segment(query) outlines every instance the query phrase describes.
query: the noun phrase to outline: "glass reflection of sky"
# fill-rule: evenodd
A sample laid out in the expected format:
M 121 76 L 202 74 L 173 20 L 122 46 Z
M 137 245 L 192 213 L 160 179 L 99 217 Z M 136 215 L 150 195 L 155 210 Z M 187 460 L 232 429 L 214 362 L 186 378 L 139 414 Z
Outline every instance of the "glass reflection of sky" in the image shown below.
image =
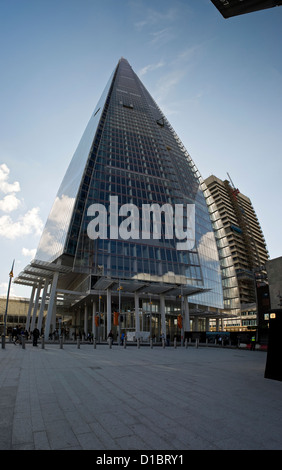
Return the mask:
M 48 218 L 40 240 L 36 255 L 36 259 L 44 261 L 54 261 L 63 253 L 75 203 L 84 171 L 100 117 L 112 80 L 113 73 L 91 117 L 84 133 L 71 161 L 60 187 Z

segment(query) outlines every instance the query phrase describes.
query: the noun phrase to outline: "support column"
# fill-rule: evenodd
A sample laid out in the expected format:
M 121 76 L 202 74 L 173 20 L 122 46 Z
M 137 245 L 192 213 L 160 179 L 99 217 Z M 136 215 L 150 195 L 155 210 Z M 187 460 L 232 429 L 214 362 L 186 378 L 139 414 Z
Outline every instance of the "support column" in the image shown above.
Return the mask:
M 134 294 L 135 298 L 135 324 L 136 338 L 138 339 L 140 335 L 140 328 L 139 311 L 139 297 L 138 293 L 136 293 Z
M 53 276 L 53 280 L 52 282 L 50 295 L 48 308 L 47 313 L 45 326 L 44 335 L 45 340 L 48 340 L 49 336 L 50 328 L 54 306 L 54 304 L 56 301 L 56 293 L 58 280 L 59 276 L 59 272 L 55 272 Z
M 31 322 L 31 332 L 33 331 L 35 327 L 35 323 L 38 307 L 40 294 L 42 286 L 40 283 L 39 283 L 37 287 L 37 291 L 35 300 L 33 312 Z
M 109 289 L 107 289 L 107 337 L 112 327 L 111 322 L 112 309 L 111 304 L 111 290 Z
M 84 309 L 84 333 L 86 338 L 87 338 L 88 330 L 88 313 L 87 304 L 85 304 Z
M 75 340 L 76 326 L 76 313 L 74 310 L 72 313 L 71 325 L 70 334 L 70 338 L 74 340 Z
M 49 284 L 49 282 L 46 278 L 44 286 L 43 291 L 40 308 L 37 327 L 41 333 L 43 314 L 44 316 L 44 311 L 46 299 L 47 292 Z
M 206 317 L 205 321 L 206 319 L 206 332 L 209 332 L 210 331 L 209 324 L 209 317 Z
M 56 303 L 57 296 L 56 296 L 54 304 L 53 309 L 51 320 L 51 327 L 53 328 L 49 328 L 54 332 L 56 328 L 56 323 L 57 307 L 57 301 Z
M 30 319 L 33 303 L 36 287 L 37 286 L 33 286 L 29 304 L 28 312 L 26 322 L 26 330 L 29 331 L 30 327 Z
M 184 332 L 186 331 L 190 331 L 190 320 L 189 307 L 188 298 L 186 295 L 184 298 Z
M 95 340 L 98 336 L 96 329 L 97 330 L 95 323 L 96 309 L 96 301 L 93 301 L 92 308 L 92 331 L 93 337 Z
M 77 333 L 80 339 L 81 331 L 81 307 L 78 307 L 78 310 L 76 316 L 76 324 L 78 328 L 77 329 Z
M 165 298 L 163 294 L 161 294 L 160 297 L 160 305 L 161 323 L 161 334 L 162 334 L 164 339 L 166 340 L 166 330 L 165 313 Z

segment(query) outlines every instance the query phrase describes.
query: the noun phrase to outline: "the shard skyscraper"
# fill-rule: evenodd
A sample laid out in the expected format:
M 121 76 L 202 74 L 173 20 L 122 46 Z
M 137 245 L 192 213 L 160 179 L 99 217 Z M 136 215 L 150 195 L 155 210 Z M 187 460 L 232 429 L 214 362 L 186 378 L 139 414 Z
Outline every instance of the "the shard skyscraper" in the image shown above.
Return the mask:
M 45 336 L 56 327 L 56 310 L 63 312 L 63 318 L 72 318 L 68 322 L 70 329 L 88 331 L 99 330 L 99 336 L 106 337 L 111 328 L 119 335 L 121 331 L 134 332 L 135 336 L 178 334 L 190 331 L 193 319 L 194 330 L 198 328 L 198 319 L 218 318 L 225 308 L 234 306 L 230 300 L 237 298 L 237 290 L 224 239 L 224 234 L 220 235 L 220 228 L 213 225 L 212 203 L 197 168 L 170 124 L 127 61 L 121 57 L 92 115 L 63 179 L 44 229 L 35 258 L 16 281 L 33 285 L 28 328 L 36 323 L 45 330 Z M 48 309 L 43 320 L 43 306 Z

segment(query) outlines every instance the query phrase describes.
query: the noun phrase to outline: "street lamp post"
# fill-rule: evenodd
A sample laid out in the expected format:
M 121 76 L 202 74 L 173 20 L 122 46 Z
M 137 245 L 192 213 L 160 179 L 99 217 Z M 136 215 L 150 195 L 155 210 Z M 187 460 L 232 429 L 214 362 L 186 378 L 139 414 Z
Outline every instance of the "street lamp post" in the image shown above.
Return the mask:
M 99 310 L 98 313 L 99 323 L 98 321 L 99 326 L 97 327 L 95 325 L 95 333 L 97 337 L 98 342 L 99 340 L 99 334 L 101 335 L 100 325 L 101 319 L 101 301 L 102 297 L 99 292 L 99 308 L 98 306 Z M 97 332 L 96 329 L 96 327 L 97 328 Z
M 118 289 L 119 295 L 119 309 L 118 326 L 118 343 L 120 346 L 120 323 L 121 307 L 121 295 L 122 285 L 121 287 L 120 282 L 119 280 L 119 285 Z
M 7 295 L 6 303 L 6 307 L 4 317 L 4 328 L 2 336 L 2 347 L 4 350 L 5 346 L 6 328 L 7 320 L 8 304 L 9 300 L 10 288 L 13 275 L 14 261 L 13 259 L 13 262 L 11 270 L 9 274 L 9 281 Z

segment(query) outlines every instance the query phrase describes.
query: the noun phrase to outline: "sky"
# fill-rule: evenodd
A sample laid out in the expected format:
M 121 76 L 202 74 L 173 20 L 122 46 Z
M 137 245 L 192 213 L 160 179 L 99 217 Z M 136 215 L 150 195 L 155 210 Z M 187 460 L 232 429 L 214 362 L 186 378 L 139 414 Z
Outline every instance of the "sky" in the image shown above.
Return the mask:
M 0 295 L 7 295 L 10 268 L 15 259 L 14 276 L 18 275 L 34 257 L 40 237 L 60 184 L 85 128 L 113 70 L 121 57 L 125 57 L 164 113 L 191 156 L 203 178 L 213 174 L 222 179 L 228 179 L 228 173 L 234 185 L 251 200 L 261 225 L 271 259 L 282 256 L 281 238 L 282 220 L 280 210 L 282 167 L 282 6 L 224 20 L 210 0 L 68 0 L 0 0 L 0 84 Z M 31 289 L 12 283 L 10 295 L 28 297 Z

